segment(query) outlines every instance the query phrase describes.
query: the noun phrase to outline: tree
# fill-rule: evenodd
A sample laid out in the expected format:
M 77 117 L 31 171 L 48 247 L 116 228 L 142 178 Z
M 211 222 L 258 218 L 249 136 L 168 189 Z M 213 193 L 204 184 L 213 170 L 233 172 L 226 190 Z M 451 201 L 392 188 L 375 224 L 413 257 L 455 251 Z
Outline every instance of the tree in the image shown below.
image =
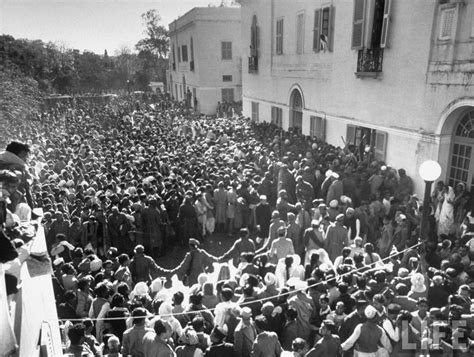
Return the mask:
M 0 83 L 3 83 L 0 87 L 0 117 L 9 121 L 22 120 L 31 116 L 38 111 L 41 97 L 41 94 L 38 88 L 38 83 L 33 79 L 24 75 L 18 70 L 4 68 L 0 73 Z
M 161 17 L 156 9 L 151 9 L 142 15 L 142 20 L 145 26 L 144 34 L 147 36 L 136 44 L 136 49 L 140 52 L 144 51 L 152 53 L 160 58 L 167 58 L 169 47 L 169 35 L 167 29 L 162 25 L 160 25 Z

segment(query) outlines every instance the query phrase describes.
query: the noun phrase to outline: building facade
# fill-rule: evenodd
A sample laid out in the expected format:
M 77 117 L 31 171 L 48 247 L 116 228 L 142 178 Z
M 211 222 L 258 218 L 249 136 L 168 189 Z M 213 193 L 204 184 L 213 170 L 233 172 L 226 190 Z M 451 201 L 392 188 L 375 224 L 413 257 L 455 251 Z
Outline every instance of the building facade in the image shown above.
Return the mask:
M 373 146 L 376 157 L 398 168 L 403 167 L 416 183 L 418 192 L 424 189 L 417 168 L 427 159 L 438 160 L 443 170 L 441 178 L 452 185 L 463 181 L 470 190 L 474 189 L 474 49 L 474 0 L 297 0 L 241 0 L 242 18 L 242 47 L 247 50 L 243 55 L 243 113 L 257 121 L 272 121 L 286 129 L 301 130 L 303 134 L 319 137 L 334 145 L 343 146 L 347 143 Z
M 169 72 L 169 91 L 176 100 L 187 101 L 188 105 L 205 114 L 215 114 L 218 102 L 228 101 L 226 102 L 240 101 L 242 97 L 241 74 L 241 16 L 239 7 L 205 7 L 201 8 L 194 8 L 181 17 L 169 24 L 170 39 Z

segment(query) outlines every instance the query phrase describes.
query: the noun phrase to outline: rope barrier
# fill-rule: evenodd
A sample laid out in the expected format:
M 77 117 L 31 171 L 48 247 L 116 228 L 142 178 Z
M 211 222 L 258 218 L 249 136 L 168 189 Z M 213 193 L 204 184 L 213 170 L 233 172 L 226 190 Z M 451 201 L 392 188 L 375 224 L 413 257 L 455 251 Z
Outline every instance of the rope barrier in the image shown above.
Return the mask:
M 240 307 L 248 305 L 259 302 L 263 302 L 275 299 L 275 298 L 284 296 L 288 296 L 300 291 L 304 291 L 310 288 L 313 288 L 329 281 L 336 279 L 336 277 L 330 279 L 321 281 L 303 288 L 291 290 L 291 291 L 273 296 L 258 299 L 247 302 L 236 304 Z M 340 275 L 337 277 L 339 278 L 364 270 L 364 271 L 369 267 L 378 263 L 391 259 L 391 258 L 416 248 L 424 243 L 420 242 L 399 252 L 394 253 L 384 258 L 379 261 L 370 263 L 362 267 Z M 58 321 L 72 321 L 70 322 L 78 321 L 78 322 L 86 320 L 97 321 L 106 321 L 123 320 L 127 320 L 133 317 L 129 316 L 128 317 L 94 318 L 66 319 L 58 319 Z M 195 310 L 169 314 L 164 314 L 158 315 L 154 314 L 154 316 L 165 317 L 170 317 L 186 315 L 191 314 L 197 314 L 215 311 L 216 308 L 207 309 Z

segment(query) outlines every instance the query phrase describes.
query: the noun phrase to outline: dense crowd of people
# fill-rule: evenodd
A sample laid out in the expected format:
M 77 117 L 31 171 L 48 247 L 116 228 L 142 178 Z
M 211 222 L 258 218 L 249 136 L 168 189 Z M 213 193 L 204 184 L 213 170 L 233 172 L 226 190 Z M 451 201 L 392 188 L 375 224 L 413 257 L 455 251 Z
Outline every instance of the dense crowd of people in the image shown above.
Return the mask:
M 9 123 L 0 138 L 6 150 L 0 153 L 2 245 L 1 263 L 16 259 L 24 243 L 24 223 L 40 217 L 53 267 L 52 277 L 65 352 L 69 356 L 308 356 L 472 356 L 474 336 L 474 198 L 461 181 L 453 187 L 439 181 L 432 193 L 426 240 L 420 241 L 422 201 L 414 194 L 413 182 L 402 167 L 398 170 L 375 158 L 372 149 L 349 145 L 341 149 L 303 135 L 238 116 L 226 119 L 197 116 L 168 102 L 149 105 L 124 100 L 111 105 L 56 105 L 32 120 Z M 183 260 L 170 269 L 159 266 L 156 260 L 172 251 L 175 245 L 188 250 Z M 233 241 L 231 248 L 220 256 L 201 245 L 210 236 Z M 6 271 L 8 297 L 14 298 L 20 282 L 18 273 Z

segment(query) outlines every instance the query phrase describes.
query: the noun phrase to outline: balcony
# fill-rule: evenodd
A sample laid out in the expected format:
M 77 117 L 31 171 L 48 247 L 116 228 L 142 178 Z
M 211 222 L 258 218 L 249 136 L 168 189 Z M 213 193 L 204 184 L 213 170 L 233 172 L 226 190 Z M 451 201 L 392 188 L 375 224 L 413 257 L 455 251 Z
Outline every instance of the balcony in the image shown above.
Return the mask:
M 374 78 L 378 77 L 380 73 L 382 73 L 383 56 L 384 50 L 383 48 L 377 48 L 369 49 L 365 48 L 358 51 L 357 70 L 358 71 L 354 74 L 358 77 L 370 77 Z
M 249 56 L 248 59 L 249 73 L 258 73 L 258 57 L 256 56 Z
M 190 63 L 190 71 L 194 71 L 195 69 L 195 65 L 193 60 L 191 60 Z

